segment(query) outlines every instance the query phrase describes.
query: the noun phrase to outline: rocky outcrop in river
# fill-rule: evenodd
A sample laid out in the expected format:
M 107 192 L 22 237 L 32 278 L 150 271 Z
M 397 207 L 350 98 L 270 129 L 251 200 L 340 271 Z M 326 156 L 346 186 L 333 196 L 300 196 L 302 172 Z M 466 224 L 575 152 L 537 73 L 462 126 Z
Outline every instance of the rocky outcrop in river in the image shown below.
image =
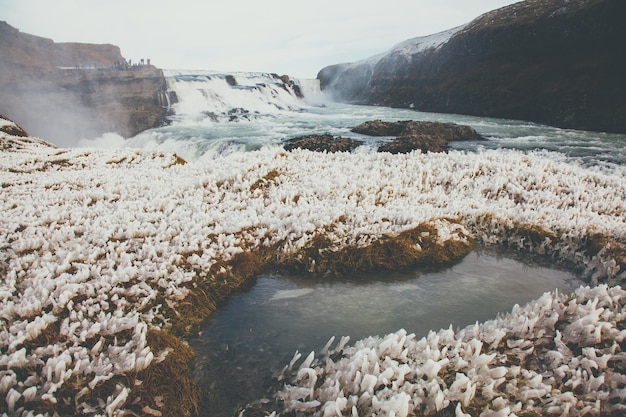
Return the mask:
M 412 39 L 397 45 L 385 54 L 355 63 L 334 65 L 321 70 L 318 75 L 322 88 L 333 93 L 337 99 L 364 104 L 383 105 L 429 111 L 527 120 L 561 127 L 612 132 L 626 132 L 626 52 L 623 45 L 626 34 L 623 18 L 626 14 L 626 2 L 619 0 L 526 0 L 485 14 L 464 26 L 431 36 Z
M 349 152 L 353 150 L 357 147 L 363 144 L 364 142 L 345 137 L 335 136 L 328 134 L 321 134 L 317 135 L 308 135 L 287 140 L 284 146 L 285 150 L 290 151 L 296 149 L 306 149 L 318 152 L 327 152 L 331 153 L 338 152 Z
M 485 140 L 474 129 L 468 126 L 451 123 L 420 121 L 407 121 L 387 122 L 379 120 L 366 122 L 352 129 L 353 132 L 372 136 L 397 136 L 390 142 L 385 143 L 378 148 L 378 152 L 407 153 L 418 149 L 424 152 L 446 152 L 449 142 L 462 141 L 474 141 Z
M 468 126 L 451 123 L 404 120 L 406 121 L 389 122 L 380 120 L 366 121 L 350 130 L 355 133 L 375 137 L 396 137 L 390 141 L 386 141 L 378 147 L 378 152 L 387 152 L 395 154 L 402 153 L 407 153 L 417 150 L 424 152 L 447 152 L 449 142 L 462 141 L 479 141 L 485 139 L 472 128 Z M 364 144 L 365 141 L 328 134 L 320 134 L 308 135 L 287 140 L 284 145 L 284 149 L 288 151 L 296 149 L 306 149 L 319 152 L 350 152 Z
M 106 132 L 115 132 L 125 137 L 132 136 L 142 131 L 159 125 L 163 122 L 166 111 L 160 102 L 166 90 L 166 82 L 161 70 L 150 65 L 134 66 L 120 65 L 124 60 L 118 46 L 72 43 L 56 43 L 49 39 L 22 33 L 5 22 L 0 22 L 0 112 L 16 121 L 30 133 L 62 146 L 75 144 L 79 139 L 96 137 Z

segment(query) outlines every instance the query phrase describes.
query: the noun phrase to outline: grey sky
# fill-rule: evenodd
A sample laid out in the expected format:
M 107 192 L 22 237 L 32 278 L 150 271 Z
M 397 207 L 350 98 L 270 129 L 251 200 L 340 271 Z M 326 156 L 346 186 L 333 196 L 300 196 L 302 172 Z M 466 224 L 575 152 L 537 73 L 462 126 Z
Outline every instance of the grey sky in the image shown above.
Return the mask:
M 23 32 L 45 37 L 61 42 L 111 43 L 119 46 L 127 59 L 150 58 L 155 65 L 168 69 L 194 69 L 274 72 L 305 78 L 314 78 L 322 67 L 337 63 L 359 60 L 379 53 L 406 39 L 431 34 L 466 23 L 485 12 L 516 2 L 512 0 L 321 0 L 307 1 L 263 0 L 215 0 L 211 1 L 181 0 L 163 2 L 159 0 L 0 0 L 0 18 Z

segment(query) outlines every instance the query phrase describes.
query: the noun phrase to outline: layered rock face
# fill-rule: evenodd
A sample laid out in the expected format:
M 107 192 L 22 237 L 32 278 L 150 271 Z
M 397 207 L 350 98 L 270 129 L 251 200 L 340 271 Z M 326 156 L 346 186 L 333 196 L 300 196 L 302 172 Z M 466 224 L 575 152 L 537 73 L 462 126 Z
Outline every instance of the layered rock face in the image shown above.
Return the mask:
M 488 13 L 461 27 L 440 34 L 410 40 L 398 45 L 385 54 L 352 64 L 342 64 L 324 68 L 318 75 L 322 88 L 332 92 L 337 99 L 359 103 L 411 108 L 419 110 L 527 120 L 562 127 L 624 133 L 626 129 L 626 51 L 623 46 L 626 30 L 623 19 L 626 14 L 626 2 L 618 0 L 527 0 Z
M 113 64 L 124 61 L 118 46 L 71 43 L 56 43 L 51 40 L 23 33 L 4 22 L 0 22 L 0 111 L 21 125 L 30 133 L 62 146 L 74 145 L 79 139 L 96 137 L 106 132 L 115 132 L 125 137 L 131 136 L 162 123 L 166 112 L 160 104 L 160 99 L 166 90 L 166 82 L 161 70 L 152 66 L 133 67 L 123 71 Z

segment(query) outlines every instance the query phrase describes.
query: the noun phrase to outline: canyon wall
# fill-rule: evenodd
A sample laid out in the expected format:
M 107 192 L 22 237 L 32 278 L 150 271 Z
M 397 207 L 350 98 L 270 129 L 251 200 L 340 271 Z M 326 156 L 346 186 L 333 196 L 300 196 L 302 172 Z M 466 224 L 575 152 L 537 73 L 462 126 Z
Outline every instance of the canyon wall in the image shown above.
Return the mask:
M 94 138 L 106 132 L 113 132 L 128 137 L 163 123 L 166 111 L 161 104 L 161 98 L 167 87 L 162 70 L 150 65 L 133 66 L 123 65 L 124 59 L 118 46 L 74 43 L 56 43 L 49 39 L 22 33 L 5 22 L 0 22 L 0 112 L 18 123 L 32 135 L 40 137 L 60 146 L 71 146 L 83 138 Z

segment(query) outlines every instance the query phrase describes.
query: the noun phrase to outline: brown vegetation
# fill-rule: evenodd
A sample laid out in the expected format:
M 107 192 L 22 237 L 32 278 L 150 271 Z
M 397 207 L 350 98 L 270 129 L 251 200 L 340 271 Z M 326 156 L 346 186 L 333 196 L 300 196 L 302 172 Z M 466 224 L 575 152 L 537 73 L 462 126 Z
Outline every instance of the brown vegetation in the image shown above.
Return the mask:
M 281 175 L 281 172 L 276 169 L 273 169 L 264 176 L 251 185 L 250 190 L 252 192 L 258 189 L 264 189 L 276 183 L 276 179 Z
M 195 278 L 188 286 L 189 294 L 183 301 L 174 306 L 160 300 L 163 315 L 168 318 L 170 325 L 166 330 L 151 329 L 147 335 L 147 342 L 155 356 L 167 351 L 164 361 L 155 361 L 144 371 L 113 378 L 87 394 L 92 398 L 105 397 L 123 386 L 132 388 L 125 406 L 135 416 L 174 416 L 191 417 L 199 415 L 199 393 L 193 382 L 189 367 L 194 352 L 180 339 L 197 330 L 230 294 L 261 273 L 264 269 L 277 267 L 333 275 L 340 275 L 355 271 L 400 269 L 418 264 L 428 265 L 445 264 L 459 261 L 473 249 L 474 240 L 459 229 L 455 230 L 457 238 L 442 240 L 434 223 L 425 223 L 395 235 L 385 235 L 366 246 L 350 246 L 337 249 L 331 238 L 335 223 L 316 234 L 302 250 L 284 255 L 284 241 L 268 246 L 241 247 L 242 251 L 227 260 L 219 260 L 207 271 L 194 269 L 190 263 L 187 270 L 194 272 Z M 488 215 L 478 220 L 484 225 L 493 225 L 499 235 L 523 237 L 528 244 L 540 245 L 548 241 L 557 241 L 561 238 L 555 232 L 533 225 L 503 225 L 496 219 Z M 626 264 L 626 245 L 596 233 L 585 242 L 587 254 L 594 256 L 602 252 L 609 253 L 623 269 Z M 66 384 L 57 394 L 58 404 L 43 403 L 36 407 L 38 412 L 54 412 L 64 415 L 77 414 L 77 401 L 70 401 L 81 388 L 76 384 Z M 279 171 L 273 169 L 251 187 L 261 190 L 270 185 L 281 175 Z M 41 338 L 59 338 L 57 323 L 41 334 Z M 452 219 L 441 219 L 454 227 L 458 222 Z M 185 267 L 187 258 L 183 257 L 179 266 Z M 346 218 L 338 218 L 337 222 L 345 222 Z M 30 343 L 39 344 L 39 339 Z
M 437 230 L 433 225 L 423 224 L 415 228 L 406 231 L 394 236 L 384 236 L 367 246 L 352 246 L 337 250 L 332 250 L 330 240 L 323 234 L 316 235 L 301 252 L 292 255 L 281 261 L 281 266 L 296 270 L 314 272 L 333 275 L 341 275 L 355 271 L 384 270 L 396 270 L 419 264 L 426 265 L 439 265 L 458 261 L 470 252 L 472 247 L 472 240 L 464 235 L 465 240 L 448 240 L 443 244 L 437 243 L 438 235 Z
M 138 402 L 130 408 L 138 415 L 151 415 L 158 416 L 158 409 L 164 417 L 198 416 L 198 391 L 192 381 L 189 364 L 194 354 L 190 347 L 166 332 L 153 330 L 148 333 L 147 338 L 148 344 L 155 353 L 165 350 L 169 352 L 164 360 L 137 374 L 136 380 L 142 382 L 132 390 L 133 398 Z
M 194 270 L 196 278 L 189 286 L 189 295 L 174 308 L 164 308 L 164 314 L 169 317 L 171 325 L 169 333 L 153 331 L 149 343 L 153 351 L 157 352 L 165 348 L 173 348 L 176 355 L 161 363 L 152 365 L 137 378 L 144 382 L 139 389 L 143 396 L 155 395 L 163 399 L 162 411 L 168 410 L 166 415 L 193 416 L 197 413 L 197 393 L 192 387 L 191 377 L 188 372 L 188 363 L 193 355 L 176 337 L 183 337 L 198 329 L 205 321 L 231 293 L 267 268 L 278 267 L 302 271 L 313 271 L 326 274 L 339 275 L 350 272 L 380 269 L 398 269 L 417 264 L 443 264 L 461 260 L 472 248 L 472 240 L 464 235 L 465 240 L 451 240 L 442 245 L 437 241 L 438 235 L 436 227 L 424 224 L 394 236 L 386 236 L 365 247 L 350 247 L 339 250 L 332 250 L 331 241 L 322 233 L 314 237 L 302 251 L 280 258 L 276 255 L 282 251 L 280 244 L 250 248 L 239 253 L 227 262 L 219 261 L 208 271 Z M 280 173 L 271 171 L 263 179 L 263 186 L 275 179 Z M 177 384 L 163 384 L 159 382 L 176 377 Z M 137 410 L 137 415 L 148 415 Z M 157 386 L 148 388 L 153 382 Z M 184 387 L 183 393 L 179 387 Z

